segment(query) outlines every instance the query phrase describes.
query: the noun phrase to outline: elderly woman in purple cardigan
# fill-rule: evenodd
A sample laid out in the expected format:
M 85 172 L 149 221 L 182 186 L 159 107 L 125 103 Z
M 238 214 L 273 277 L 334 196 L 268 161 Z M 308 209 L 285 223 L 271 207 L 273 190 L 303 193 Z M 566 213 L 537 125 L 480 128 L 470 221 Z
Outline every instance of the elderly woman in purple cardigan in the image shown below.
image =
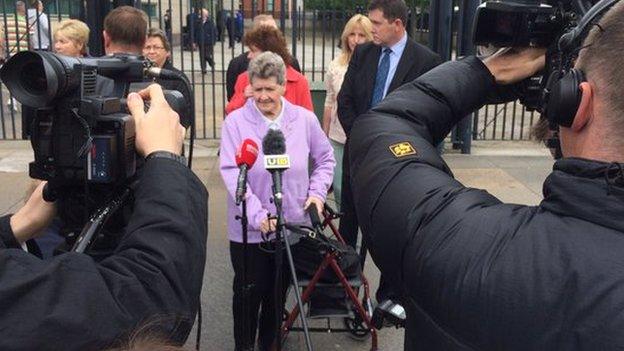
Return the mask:
M 238 172 L 235 160 L 236 149 L 247 138 L 252 139 L 260 146 L 269 129 L 280 129 L 285 136 L 286 150 L 290 157 L 291 167 L 283 173 L 283 213 L 285 222 L 303 223 L 308 221 L 305 210 L 312 202 L 321 210 L 332 180 L 335 163 L 332 149 L 314 113 L 302 107 L 291 104 L 282 97 L 285 89 L 285 65 L 280 56 L 270 52 L 264 52 L 251 61 L 248 69 L 253 95 L 244 106 L 228 115 L 223 124 L 220 154 L 220 169 L 228 194 L 228 231 L 231 259 L 235 274 L 233 286 L 234 294 L 233 301 L 234 331 L 236 350 L 253 350 L 257 325 L 259 321 L 258 347 L 262 350 L 269 350 L 275 336 L 276 319 L 274 301 L 274 254 L 263 251 L 259 246 L 262 240 L 261 233 L 271 233 L 276 223 L 267 219 L 267 213 L 275 214 L 275 205 L 271 202 L 272 192 L 271 187 L 272 183 L 271 174 L 262 167 L 263 153 L 260 149 L 256 165 L 249 170 L 246 199 L 249 222 L 248 241 L 249 265 L 247 269 L 248 281 L 252 285 L 249 302 L 249 340 L 243 340 L 242 279 L 243 250 L 241 224 L 235 217 L 240 214 L 240 209 L 234 202 Z M 258 322 L 258 311 L 262 305 L 261 313 Z

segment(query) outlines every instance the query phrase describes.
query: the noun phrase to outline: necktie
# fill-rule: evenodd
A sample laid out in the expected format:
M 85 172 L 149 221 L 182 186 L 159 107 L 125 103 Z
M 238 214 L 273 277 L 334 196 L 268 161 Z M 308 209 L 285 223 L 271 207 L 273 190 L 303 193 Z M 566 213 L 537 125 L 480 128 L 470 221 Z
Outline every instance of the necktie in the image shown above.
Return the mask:
M 385 48 L 383 51 L 382 58 L 377 71 L 374 87 L 373 94 L 370 104 L 371 108 L 377 105 L 383 98 L 384 91 L 387 78 L 389 72 L 390 64 L 389 56 L 392 51 L 390 48 Z

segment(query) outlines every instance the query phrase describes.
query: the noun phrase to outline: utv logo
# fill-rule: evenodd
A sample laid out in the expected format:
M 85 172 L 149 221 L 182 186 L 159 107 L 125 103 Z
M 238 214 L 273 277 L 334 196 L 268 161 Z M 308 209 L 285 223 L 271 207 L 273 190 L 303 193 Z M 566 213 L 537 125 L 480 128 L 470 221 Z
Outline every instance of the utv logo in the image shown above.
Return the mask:
M 414 155 L 417 154 L 415 148 L 408 142 L 403 142 L 396 144 L 392 145 L 389 147 L 394 156 L 398 158 L 410 155 Z
M 290 163 L 289 156 L 287 155 L 281 154 L 283 155 L 265 155 L 264 159 L 264 163 L 265 169 L 286 169 L 290 167 Z

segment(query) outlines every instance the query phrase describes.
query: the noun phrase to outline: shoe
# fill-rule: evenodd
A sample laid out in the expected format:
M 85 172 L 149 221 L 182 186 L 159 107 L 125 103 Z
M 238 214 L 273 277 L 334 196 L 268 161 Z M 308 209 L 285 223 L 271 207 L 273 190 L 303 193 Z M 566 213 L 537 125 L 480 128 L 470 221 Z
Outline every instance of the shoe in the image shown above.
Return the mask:
M 16 99 L 11 97 L 7 100 L 6 106 L 7 104 L 7 107 L 12 108 L 16 112 L 20 111 L 19 110 L 19 107 Z
M 405 310 L 402 305 L 396 303 L 389 299 L 387 299 L 378 304 L 375 308 L 373 314 L 372 320 L 373 324 L 376 329 L 380 329 L 384 327 L 389 327 L 393 326 L 397 328 L 404 327 L 406 317 Z

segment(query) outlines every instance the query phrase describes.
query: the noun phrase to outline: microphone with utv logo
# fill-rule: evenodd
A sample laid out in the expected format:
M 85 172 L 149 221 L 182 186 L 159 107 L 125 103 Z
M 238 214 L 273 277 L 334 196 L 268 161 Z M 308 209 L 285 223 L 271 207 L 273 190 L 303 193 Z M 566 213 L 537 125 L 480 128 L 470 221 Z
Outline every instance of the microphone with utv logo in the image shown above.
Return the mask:
M 285 246 L 292 284 L 294 285 L 294 290 L 297 303 L 300 311 L 304 311 L 294 263 L 290 246 L 288 235 L 283 235 L 284 222 L 282 204 L 283 197 L 282 190 L 282 173 L 290 167 L 290 161 L 289 157 L 286 153 L 286 143 L 283 133 L 279 130 L 270 129 L 263 139 L 262 144 L 264 156 L 264 168 L 271 173 L 272 179 L 273 201 L 275 205 L 276 211 L 277 222 L 275 234 L 276 239 L 275 244 L 275 266 L 275 316 L 283 316 L 282 289 L 282 247 Z M 305 340 L 307 350 L 312 351 L 312 346 L 307 323 L 304 313 L 299 313 Z M 281 318 L 276 318 L 276 337 L 274 345 L 277 351 L 281 351 L 282 341 Z
M 270 129 L 262 141 L 264 156 L 264 168 L 271 173 L 273 182 L 273 193 L 275 203 L 281 205 L 283 196 L 282 191 L 282 173 L 290 167 L 290 161 L 289 157 L 286 153 L 286 146 L 283 133 L 279 130 Z

